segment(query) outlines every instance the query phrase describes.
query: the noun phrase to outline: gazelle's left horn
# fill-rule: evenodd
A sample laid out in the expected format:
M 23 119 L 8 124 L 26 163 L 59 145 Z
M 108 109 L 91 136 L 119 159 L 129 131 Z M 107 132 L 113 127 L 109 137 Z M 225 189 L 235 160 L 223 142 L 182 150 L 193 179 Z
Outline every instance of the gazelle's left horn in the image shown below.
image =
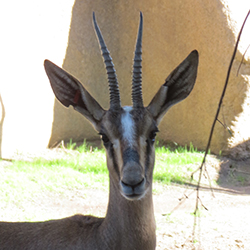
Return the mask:
M 134 56 L 133 74 L 132 85 L 132 98 L 133 106 L 134 108 L 138 108 L 143 107 L 142 90 L 141 81 L 142 83 L 142 42 L 143 22 L 143 16 L 141 11 L 140 13 L 140 22 L 139 27 L 138 34 L 135 51 Z

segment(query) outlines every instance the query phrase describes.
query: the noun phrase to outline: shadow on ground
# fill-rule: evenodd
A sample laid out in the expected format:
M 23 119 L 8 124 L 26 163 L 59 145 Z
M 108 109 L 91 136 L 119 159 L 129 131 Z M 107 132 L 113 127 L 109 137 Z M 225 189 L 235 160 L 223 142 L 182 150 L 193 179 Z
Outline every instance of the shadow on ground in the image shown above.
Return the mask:
M 238 160 L 236 160 L 229 158 L 224 157 L 220 159 L 221 163 L 220 162 L 219 176 L 217 180 L 217 184 L 218 183 L 220 187 L 225 188 L 232 189 L 241 193 L 248 194 L 250 194 L 250 159 Z
M 220 167 L 218 170 L 218 177 L 217 181 L 220 186 L 224 188 L 229 188 L 243 193 L 250 194 L 250 140 L 247 140 L 233 147 L 226 152 L 230 156 L 224 157 L 217 157 L 220 161 Z

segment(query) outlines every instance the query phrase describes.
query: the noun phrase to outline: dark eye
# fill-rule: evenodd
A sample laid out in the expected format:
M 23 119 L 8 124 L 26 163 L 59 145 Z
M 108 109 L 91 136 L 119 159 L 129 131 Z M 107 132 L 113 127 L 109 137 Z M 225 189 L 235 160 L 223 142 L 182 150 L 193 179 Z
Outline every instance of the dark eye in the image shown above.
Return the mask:
M 155 138 L 158 131 L 159 130 L 155 130 L 150 132 L 148 141 L 152 142 L 153 144 L 155 142 Z
M 104 145 L 110 142 L 109 138 L 104 134 L 100 133 L 102 141 L 103 141 Z

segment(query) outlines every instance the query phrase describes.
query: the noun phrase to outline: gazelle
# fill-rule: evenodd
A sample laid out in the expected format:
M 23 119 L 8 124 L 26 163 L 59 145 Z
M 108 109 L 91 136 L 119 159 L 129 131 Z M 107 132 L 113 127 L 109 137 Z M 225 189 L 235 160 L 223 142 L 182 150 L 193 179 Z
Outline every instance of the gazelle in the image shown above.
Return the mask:
M 139 250 L 155 249 L 156 245 L 155 223 L 152 196 L 152 180 L 155 156 L 154 147 L 155 136 L 158 131 L 158 126 L 163 116 L 169 108 L 187 97 L 192 90 L 196 79 L 198 63 L 198 52 L 194 50 L 188 56 L 167 78 L 148 106 L 144 107 L 143 103 L 141 85 L 142 40 L 143 22 L 142 14 L 140 14 L 140 21 L 134 59 L 132 86 L 132 107 L 121 107 L 118 83 L 113 63 L 93 13 L 93 22 L 107 70 L 110 94 L 110 110 L 104 110 L 75 77 L 71 75 L 48 60 L 44 62 L 45 69 L 56 97 L 66 107 L 72 106 L 89 120 L 101 137 L 107 153 L 107 164 L 109 172 L 110 182 L 109 201 L 105 219 L 90 216 L 76 215 L 64 219 L 41 222 L 0 222 L 0 249 L 45 250 L 79 249 L 90 250 L 98 249 Z

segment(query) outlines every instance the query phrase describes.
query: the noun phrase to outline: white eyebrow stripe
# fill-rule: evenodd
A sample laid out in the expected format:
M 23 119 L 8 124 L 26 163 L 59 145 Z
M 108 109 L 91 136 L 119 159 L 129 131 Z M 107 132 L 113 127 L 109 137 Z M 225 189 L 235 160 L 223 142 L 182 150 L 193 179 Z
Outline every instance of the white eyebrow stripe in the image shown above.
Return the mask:
M 129 146 L 131 146 L 133 145 L 133 141 L 135 136 L 135 130 L 134 121 L 130 113 L 130 111 L 134 108 L 127 106 L 125 107 L 123 107 L 123 108 L 125 112 L 126 113 L 122 114 L 121 121 L 123 137 L 129 144 Z

